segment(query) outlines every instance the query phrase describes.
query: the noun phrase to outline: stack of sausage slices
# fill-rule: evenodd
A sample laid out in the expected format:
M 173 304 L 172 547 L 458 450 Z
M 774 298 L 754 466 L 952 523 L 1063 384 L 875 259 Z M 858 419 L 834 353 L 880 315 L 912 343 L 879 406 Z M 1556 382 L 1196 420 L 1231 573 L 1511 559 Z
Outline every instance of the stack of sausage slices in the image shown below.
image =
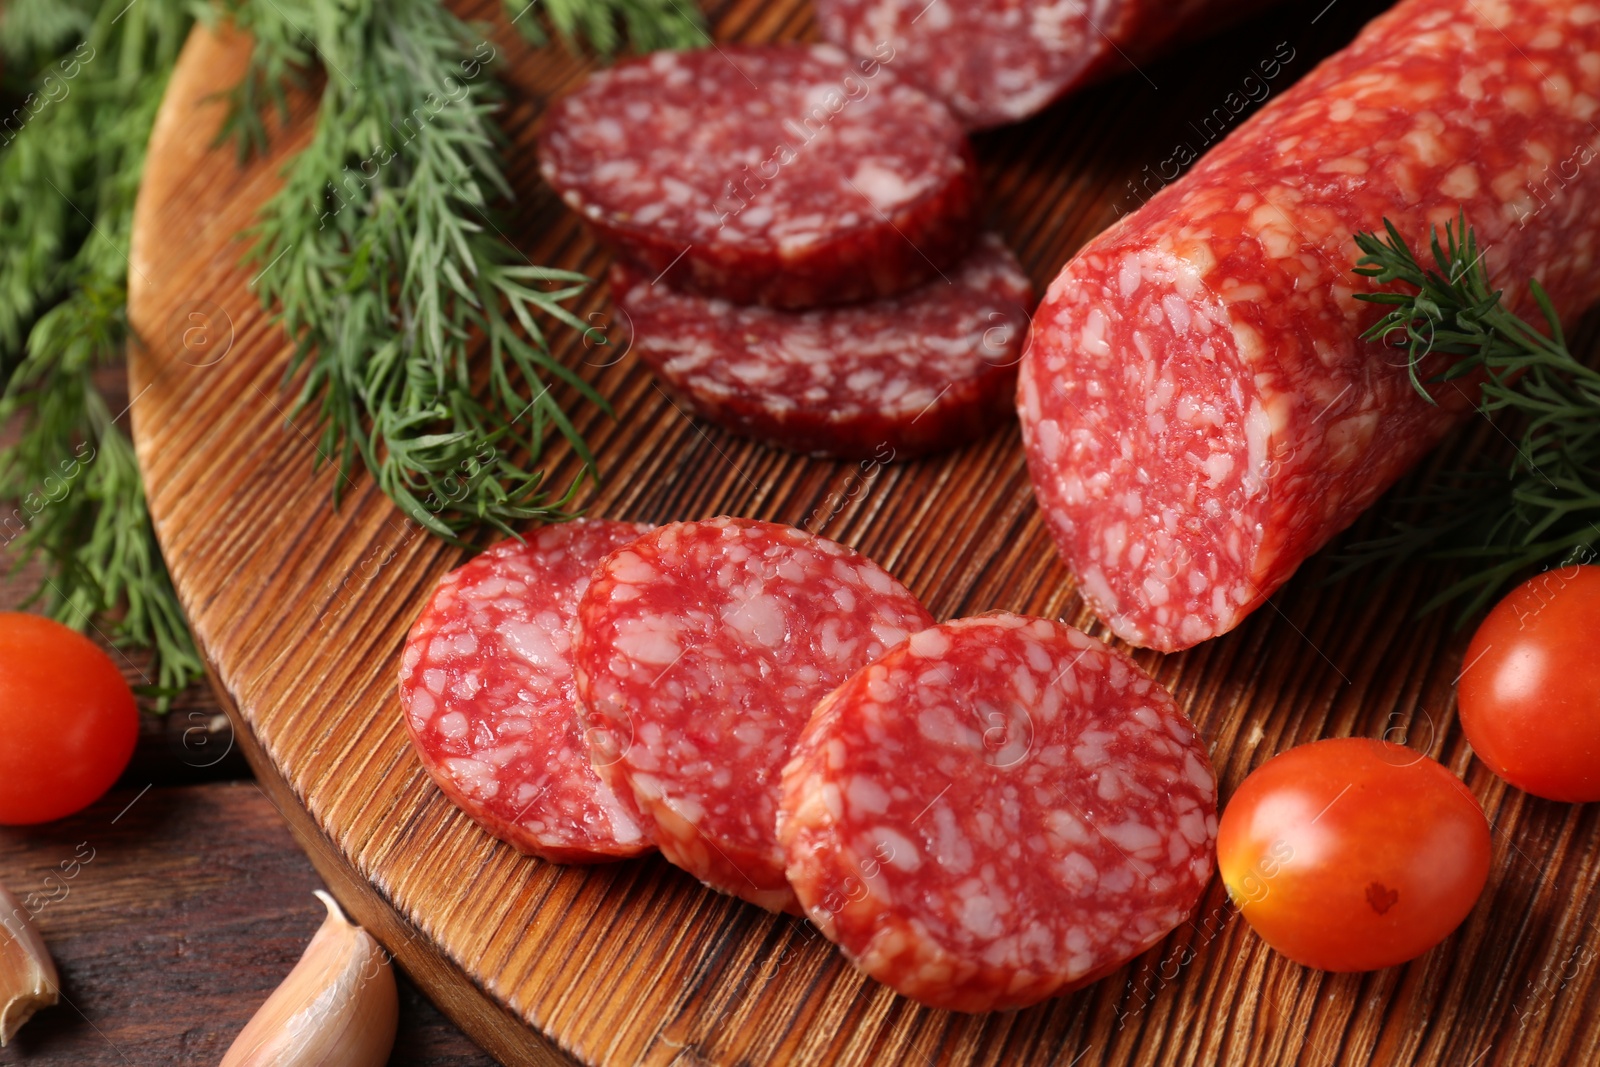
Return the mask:
M 856 58 L 833 46 L 788 44 L 656 53 L 601 72 L 550 109 L 540 136 L 542 176 L 618 253 L 610 280 L 618 326 L 667 391 L 696 413 L 731 430 L 793 450 L 854 458 L 915 455 L 966 443 L 1008 418 L 1034 296 L 1029 279 L 997 236 L 980 233 L 980 185 L 967 135 L 945 105 L 892 74 L 885 57 Z
M 999 613 L 936 624 L 926 607 L 888 572 L 850 548 L 788 526 L 730 517 L 650 527 L 612 521 L 572 520 L 499 544 L 444 578 L 410 633 L 401 661 L 400 700 L 417 753 L 438 786 L 479 824 L 521 850 L 557 863 L 600 862 L 655 850 L 709 886 L 774 911 L 804 915 L 868 974 L 927 1005 L 971 1012 L 1024 1006 L 1097 979 L 1152 945 L 1192 913 L 1212 872 L 1217 785 L 1203 745 L 1168 693 L 1121 653 L 1057 621 Z

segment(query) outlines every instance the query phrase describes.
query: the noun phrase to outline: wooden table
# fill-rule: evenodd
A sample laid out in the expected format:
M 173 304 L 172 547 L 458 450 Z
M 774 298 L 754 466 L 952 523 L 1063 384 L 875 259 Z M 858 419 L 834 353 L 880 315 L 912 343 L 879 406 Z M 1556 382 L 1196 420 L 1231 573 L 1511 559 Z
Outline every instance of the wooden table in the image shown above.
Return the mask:
M 55 957 L 62 978 L 62 1004 L 36 1016 L 0 1054 L 0 1064 L 124 1065 L 217 1063 L 240 1029 L 293 965 L 323 918 L 323 906 L 310 895 L 323 885 L 266 796 L 251 779 L 182 786 L 119 788 L 76 817 L 35 830 L 0 830 L 0 875 L 18 896 L 35 892 L 48 901 L 35 919 Z M 407 982 L 401 981 L 401 1032 L 391 1064 L 472 1067 L 493 1064 Z M 62 882 L 59 863 L 76 859 L 82 864 L 74 878 Z

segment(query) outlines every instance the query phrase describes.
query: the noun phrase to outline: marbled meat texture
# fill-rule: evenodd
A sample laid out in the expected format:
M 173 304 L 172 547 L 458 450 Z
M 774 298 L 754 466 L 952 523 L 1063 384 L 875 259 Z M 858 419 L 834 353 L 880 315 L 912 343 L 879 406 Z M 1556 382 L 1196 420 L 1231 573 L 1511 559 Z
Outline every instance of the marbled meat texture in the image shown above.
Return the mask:
M 860 304 L 799 312 L 740 305 L 679 292 L 621 264 L 613 268 L 612 285 L 621 318 L 631 330 L 632 352 L 699 415 L 732 431 L 801 452 L 884 461 L 960 446 L 1012 417 L 1017 366 L 1026 341 L 1033 296 L 1031 282 L 997 236 L 987 234 L 947 280 L 936 279 L 904 295 Z
M 581 89 L 551 107 L 540 141 L 540 171 L 567 203 L 651 279 L 740 303 L 806 307 L 898 294 L 958 263 L 977 233 L 978 176 L 965 133 L 943 104 L 898 78 L 874 58 L 853 58 L 831 45 L 728 45 L 702 51 L 656 53 L 597 74 Z
M 415 751 L 439 788 L 478 824 L 520 850 L 559 863 L 593 862 L 634 856 L 653 847 L 640 824 L 592 768 L 588 743 L 577 724 L 569 628 L 578 600 L 599 560 L 650 529 L 631 523 L 577 520 L 541 528 L 524 543 L 506 539 L 444 577 L 408 636 L 401 663 L 400 699 Z
M 862 55 L 879 55 L 892 70 L 944 100 L 969 129 L 982 129 L 1026 119 L 1065 94 L 1103 76 L 1133 72 L 1138 64 L 1187 39 L 1203 36 L 1266 4 L 1267 0 L 1016 0 L 815 0 L 818 25 L 826 39 Z
M 1462 211 L 1481 239 L 1491 276 L 1521 313 L 1533 312 L 1526 281 L 1538 278 L 1568 321 L 1600 296 L 1600 133 L 1592 122 L 1600 102 L 1600 6 L 1568 0 L 1404 0 L 1218 146 L 1190 172 L 1085 247 L 1053 283 L 1035 318 L 1033 342 L 1020 370 L 1019 405 L 1033 486 L 1057 542 L 1089 603 L 1119 637 L 1164 651 L 1185 648 L 1233 628 L 1433 446 L 1476 400 L 1471 382 L 1436 386 L 1437 407 L 1417 396 L 1408 380 L 1405 353 L 1360 338 L 1381 310 L 1353 297 L 1373 284 L 1354 273 L 1356 231 L 1382 232 L 1385 218 L 1425 258 L 1430 226 L 1442 229 Z
M 723 518 L 664 526 L 610 557 L 597 572 L 579 607 L 574 654 L 581 711 L 591 728 L 616 738 L 610 753 L 595 752 L 595 764 L 617 791 L 635 799 L 665 857 L 713 887 L 774 911 L 797 910 L 775 834 L 779 777 L 794 742 L 821 697 L 851 674 L 933 621 L 923 604 L 877 565 L 842 545 L 790 527 L 741 519 Z
M 1022 1007 L 1093 981 L 1149 948 L 1192 913 L 1210 877 L 1217 824 L 1215 778 L 1203 745 L 1171 697 L 1123 654 L 1062 623 L 1007 614 L 957 620 L 920 632 L 836 689 L 817 709 L 784 773 L 779 829 L 791 882 L 810 919 L 864 971 L 903 994 L 933 1007 L 972 1012 Z

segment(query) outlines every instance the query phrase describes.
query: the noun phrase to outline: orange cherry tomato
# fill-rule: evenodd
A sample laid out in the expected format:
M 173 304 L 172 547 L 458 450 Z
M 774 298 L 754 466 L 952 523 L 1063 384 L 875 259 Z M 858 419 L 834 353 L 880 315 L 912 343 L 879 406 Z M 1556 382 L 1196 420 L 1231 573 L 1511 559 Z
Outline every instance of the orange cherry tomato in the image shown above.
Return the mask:
M 1218 830 L 1218 864 L 1227 890 L 1251 926 L 1274 948 L 1299 963 L 1329 971 L 1366 971 L 1393 966 L 1417 957 L 1449 935 L 1471 911 L 1486 881 L 1490 863 L 1490 832 L 1480 806 L 1462 782 L 1437 762 L 1401 745 L 1362 738 L 1338 738 L 1301 745 L 1275 757 L 1250 774 L 1227 803 Z
M 54 820 L 81 810 L 105 793 L 129 763 L 139 731 L 138 711 L 130 689 L 109 657 L 83 635 L 46 617 L 24 613 L 0 612 L 0 825 L 22 825 Z
M 1600 566 L 1572 566 L 1550 570 L 1519 586 L 1494 608 L 1478 629 L 1466 653 L 1458 691 L 1459 716 L 1474 753 L 1499 777 L 1530 794 L 1558 801 L 1583 802 L 1600 800 L 1600 659 L 1593 648 L 1600 633 Z

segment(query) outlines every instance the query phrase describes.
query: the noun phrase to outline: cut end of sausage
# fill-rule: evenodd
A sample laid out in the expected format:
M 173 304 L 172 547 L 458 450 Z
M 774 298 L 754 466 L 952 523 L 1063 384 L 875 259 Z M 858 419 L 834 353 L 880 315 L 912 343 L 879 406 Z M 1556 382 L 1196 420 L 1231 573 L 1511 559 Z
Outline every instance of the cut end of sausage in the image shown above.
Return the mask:
M 1026 343 L 1033 293 L 1030 280 L 999 237 L 988 233 L 945 281 L 937 279 L 903 295 L 860 304 L 799 312 L 740 305 L 676 291 L 619 262 L 610 275 L 614 298 L 630 333 L 630 350 L 699 415 L 729 430 L 800 452 L 883 462 L 953 448 L 974 440 L 1010 417 L 1017 363 Z
M 630 802 L 606 785 L 591 766 L 592 737 L 580 730 L 576 714 L 569 625 L 596 563 L 650 528 L 639 524 L 579 519 L 533 531 L 525 542 L 506 539 L 444 577 L 412 629 L 402 655 L 399 690 L 405 722 L 420 762 L 444 794 L 486 830 L 524 852 L 552 862 L 579 863 L 623 859 L 654 848 Z
M 1017 397 L 1033 487 L 1059 547 L 1090 606 L 1118 636 L 1136 645 L 1172 652 L 1231 630 L 1264 596 L 1256 578 L 1263 564 L 1263 518 L 1274 466 L 1288 459 L 1268 455 L 1274 431 L 1272 412 L 1264 409 L 1241 347 L 1260 343 L 1248 324 L 1236 320 L 1203 283 L 1204 268 L 1191 257 L 1155 247 L 1137 246 L 1087 254 L 1067 265 L 1037 313 L 1033 341 L 1024 357 Z
M 887 56 L 884 64 L 946 102 L 968 129 L 983 129 L 1018 121 L 1038 112 L 1079 83 L 1112 52 L 1109 38 L 1092 24 L 1089 6 L 1080 4 L 1043 5 L 1015 0 L 982 3 L 960 0 L 816 0 L 817 24 L 826 38 L 861 55 Z M 1114 21 L 1101 28 L 1115 33 Z
M 628 792 L 653 825 L 653 836 L 664 857 L 711 887 L 771 910 L 798 911 L 775 834 L 779 773 L 818 700 L 852 673 L 933 621 L 925 607 L 886 571 L 846 546 L 778 524 L 727 517 L 662 526 L 602 562 L 579 606 L 573 657 L 581 706 L 588 727 L 627 741 L 594 764 L 619 793 Z
M 958 620 L 922 631 L 849 679 L 818 707 L 784 772 L 779 836 L 787 858 L 787 874 L 809 918 L 869 975 L 928 1006 L 970 1012 L 1020 1008 L 1096 980 L 1159 941 L 1194 910 L 1212 873 L 1216 822 L 1216 781 L 1201 741 L 1168 693 L 1121 653 L 1062 623 L 1004 613 Z
M 957 263 L 970 246 L 978 223 L 980 192 L 976 163 L 964 131 L 945 106 L 874 59 L 852 57 L 832 45 L 728 45 L 697 51 L 660 51 L 595 74 L 582 88 L 551 107 L 539 144 L 541 173 L 563 200 L 648 277 L 712 297 L 791 309 L 850 302 L 902 293 Z

